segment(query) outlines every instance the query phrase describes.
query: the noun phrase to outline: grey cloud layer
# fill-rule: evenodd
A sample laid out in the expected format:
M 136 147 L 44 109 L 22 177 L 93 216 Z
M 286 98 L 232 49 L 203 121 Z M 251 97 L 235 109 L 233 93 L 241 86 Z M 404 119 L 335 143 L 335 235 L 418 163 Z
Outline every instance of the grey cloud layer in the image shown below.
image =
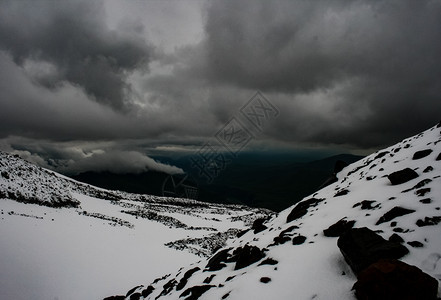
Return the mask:
M 174 18 L 171 10 L 146 11 L 145 19 L 131 20 L 131 15 L 125 16 L 126 22 L 110 30 L 107 20 L 112 19 L 105 2 L 75 1 L 64 3 L 45 1 L 1 1 L 0 8 L 0 137 L 23 136 L 36 140 L 77 141 L 121 141 L 129 139 L 144 140 L 158 144 L 199 144 L 211 136 L 259 89 L 281 110 L 280 116 L 267 127 L 261 139 L 298 145 L 344 145 L 362 148 L 383 146 L 427 128 L 439 120 L 441 112 L 441 1 L 434 0 L 344 1 L 227 1 L 208 1 L 203 7 L 203 36 L 198 43 L 183 45 L 170 52 L 148 41 L 149 14 L 162 14 L 161 19 Z M 180 24 L 174 19 L 171 26 L 162 30 L 171 30 Z M 190 26 L 193 33 L 195 24 L 182 21 L 182 26 Z M 130 12 L 136 10 L 136 3 L 131 3 Z M 190 37 L 180 40 L 191 41 L 198 39 Z M 139 4 L 140 11 L 147 6 Z

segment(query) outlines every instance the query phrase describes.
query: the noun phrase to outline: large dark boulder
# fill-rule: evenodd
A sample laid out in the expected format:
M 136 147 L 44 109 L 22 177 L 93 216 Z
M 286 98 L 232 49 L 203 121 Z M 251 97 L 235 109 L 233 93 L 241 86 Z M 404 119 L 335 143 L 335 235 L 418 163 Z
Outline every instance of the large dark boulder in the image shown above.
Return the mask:
M 234 270 L 236 270 L 241 269 L 250 265 L 260 260 L 265 257 L 265 255 L 263 251 L 257 247 L 255 246 L 245 245 L 244 247 L 240 247 L 235 249 L 233 253 L 233 257 L 228 261 L 234 261 L 236 262 Z
M 185 297 L 186 297 L 185 300 L 195 300 L 199 299 L 199 297 L 211 288 L 215 286 L 212 285 L 204 285 L 200 286 L 194 286 L 185 290 L 180 296 L 180 298 Z
M 332 225 L 328 228 L 323 231 L 324 235 L 328 237 L 338 237 L 345 232 L 353 227 L 355 223 L 353 220 L 349 221 L 344 218 L 343 218 Z
M 341 235 L 338 240 L 337 244 L 346 261 L 349 265 L 355 274 L 357 274 L 365 268 L 381 259 L 398 259 L 405 255 L 409 252 L 407 248 L 399 243 L 386 240 L 373 231 L 365 227 L 360 228 L 352 228 Z
M 429 155 L 434 151 L 430 149 L 425 149 L 427 150 L 423 150 L 415 152 L 412 159 L 415 160 L 423 158 Z
M 299 202 L 292 210 L 289 215 L 288 214 L 287 221 L 288 223 L 295 220 L 300 218 L 307 214 L 308 210 L 310 207 L 314 207 L 324 200 L 325 199 L 320 199 L 312 198 L 307 200 Z
M 419 176 L 415 171 L 409 168 L 405 168 L 405 169 L 398 171 L 392 173 L 388 175 L 388 178 L 392 184 L 392 185 L 396 185 L 404 183 L 416 178 Z
M 418 268 L 397 260 L 380 260 L 359 273 L 358 280 L 354 285 L 355 294 L 358 300 L 384 299 L 417 300 L 421 299 L 430 300 L 437 300 L 438 281 L 422 271 Z
M 176 287 L 176 291 L 177 289 L 178 291 L 184 288 L 187 283 L 189 278 L 196 272 L 200 270 L 200 268 L 199 267 L 195 267 L 195 268 L 188 270 L 184 275 Z
M 226 265 L 225 263 L 230 256 L 229 251 L 231 249 L 224 249 L 220 251 L 219 251 L 210 258 L 206 266 L 206 270 L 209 271 L 217 271 L 227 266 Z
M 251 228 L 254 232 L 254 234 L 256 234 L 267 229 L 267 225 L 266 227 L 263 223 L 267 220 L 264 218 L 259 218 L 254 221 L 252 226 Z

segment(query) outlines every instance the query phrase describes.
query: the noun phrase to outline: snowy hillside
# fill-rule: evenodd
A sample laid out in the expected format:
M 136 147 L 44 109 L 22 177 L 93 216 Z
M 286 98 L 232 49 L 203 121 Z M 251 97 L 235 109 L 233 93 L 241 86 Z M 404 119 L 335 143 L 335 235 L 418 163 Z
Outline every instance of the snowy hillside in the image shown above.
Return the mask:
M 0 151 L 0 299 L 62 300 L 67 299 L 100 299 L 120 291 L 121 287 L 134 285 L 147 278 L 152 280 L 166 272 L 171 272 L 182 265 L 193 263 L 227 245 L 227 238 L 236 236 L 237 232 L 251 225 L 255 218 L 270 216 L 270 211 L 239 206 L 209 204 L 185 199 L 165 198 L 105 190 L 77 182 L 55 173 L 35 166 L 15 156 Z
M 360 161 L 346 167 L 337 175 L 338 181 L 307 197 L 303 201 L 265 222 L 256 222 L 254 227 L 215 254 L 210 259 L 187 265 L 173 273 L 152 281 L 148 280 L 149 270 L 145 271 L 146 279 L 127 292 L 109 299 L 270 299 L 356 299 L 352 288 L 364 267 L 360 257 L 351 257 L 351 250 L 366 255 L 382 253 L 386 259 L 396 259 L 420 269 L 429 275 L 423 278 L 433 286 L 435 294 L 440 292 L 437 285 L 441 279 L 441 123 L 431 129 L 371 155 Z M 428 299 L 422 294 L 415 296 L 411 290 L 408 299 Z M 398 289 L 407 289 L 406 282 L 401 280 Z M 386 273 L 393 269 L 390 262 L 379 261 L 389 267 Z M 347 248 L 350 243 L 360 243 L 361 247 Z M 364 234 L 366 242 L 366 249 L 362 246 Z M 385 299 L 402 299 L 396 295 Z

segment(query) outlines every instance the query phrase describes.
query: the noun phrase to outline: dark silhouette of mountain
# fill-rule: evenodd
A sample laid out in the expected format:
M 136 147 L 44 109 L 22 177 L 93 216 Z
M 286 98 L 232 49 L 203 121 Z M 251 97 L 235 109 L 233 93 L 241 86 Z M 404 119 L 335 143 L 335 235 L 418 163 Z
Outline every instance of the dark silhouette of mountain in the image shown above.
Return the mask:
M 335 165 L 339 161 L 351 163 L 356 161 L 363 157 L 347 154 L 342 154 L 308 162 L 300 162 L 295 157 L 287 155 L 264 155 L 252 153 L 244 153 L 227 166 L 209 185 L 204 178 L 198 174 L 198 170 L 190 167 L 191 156 L 187 156 L 168 162 L 184 169 L 193 180 L 198 189 L 197 199 L 202 201 L 209 202 L 235 204 L 243 204 L 255 207 L 264 207 L 275 211 L 279 211 L 299 201 L 304 197 L 316 191 L 334 172 Z M 77 180 L 107 189 L 159 196 L 163 196 L 163 184 L 170 175 L 154 171 L 149 171 L 138 174 L 116 174 L 108 172 L 87 172 L 71 177 Z M 158 160 L 165 161 L 165 157 L 154 157 Z

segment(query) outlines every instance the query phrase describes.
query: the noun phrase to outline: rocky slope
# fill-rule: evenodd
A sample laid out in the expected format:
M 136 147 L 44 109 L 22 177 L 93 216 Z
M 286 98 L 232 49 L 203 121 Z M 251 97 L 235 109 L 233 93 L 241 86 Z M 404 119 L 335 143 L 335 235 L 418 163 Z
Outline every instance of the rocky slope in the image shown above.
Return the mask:
M 252 229 L 241 233 L 235 240 L 208 259 L 184 267 L 175 272 L 144 283 L 119 296 L 113 296 L 106 299 L 340 299 L 436 299 L 441 273 L 441 123 L 428 130 L 369 156 L 345 168 L 337 174 L 337 181 L 306 198 L 296 205 L 267 220 L 256 220 Z M 382 287 L 376 290 L 375 285 Z

